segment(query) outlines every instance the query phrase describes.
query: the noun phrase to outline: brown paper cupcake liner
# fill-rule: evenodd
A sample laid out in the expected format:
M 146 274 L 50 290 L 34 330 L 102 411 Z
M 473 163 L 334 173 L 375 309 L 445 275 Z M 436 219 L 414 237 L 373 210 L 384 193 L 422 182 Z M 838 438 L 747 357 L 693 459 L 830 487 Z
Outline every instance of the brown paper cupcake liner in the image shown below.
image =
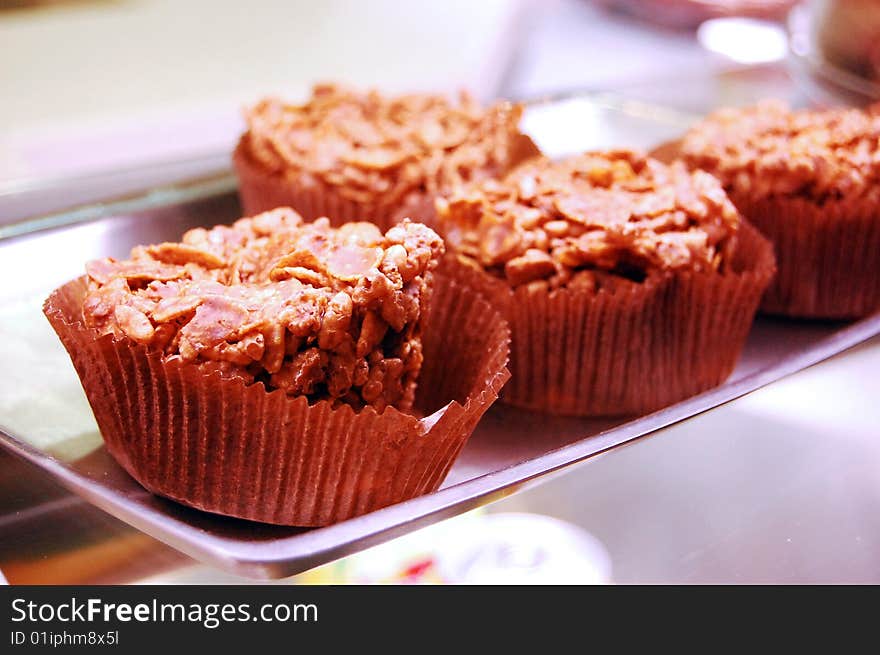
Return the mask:
M 244 215 L 252 215 L 280 207 L 291 207 L 309 221 L 326 216 L 337 226 L 347 222 L 358 221 L 372 222 L 385 231 L 406 217 L 432 227 L 436 227 L 436 212 L 434 206 L 434 194 L 412 192 L 398 202 L 389 204 L 373 203 L 360 203 L 344 197 L 334 187 L 310 178 L 297 179 L 280 174 L 271 174 L 252 162 L 239 143 L 233 155 L 233 162 L 239 181 L 239 193 Z M 530 158 L 540 155 L 540 151 L 530 137 L 521 133 L 515 137 L 510 157 L 511 168 Z
M 423 198 L 423 194 L 414 193 L 396 204 L 360 203 L 344 197 L 332 186 L 310 179 L 299 180 L 279 174 L 270 174 L 253 163 L 237 148 L 233 157 L 234 166 L 239 180 L 239 193 L 244 215 L 253 215 L 280 207 L 291 207 L 308 221 L 327 216 L 335 226 L 354 221 L 364 221 L 374 223 L 384 232 L 395 225 L 405 217 L 430 225 L 429 219 L 433 216 L 433 198 Z M 424 210 L 429 210 L 431 215 L 424 217 L 420 214 Z
M 862 200 L 832 202 L 821 206 L 800 198 L 770 198 L 755 200 L 744 194 L 731 193 L 730 197 L 739 210 L 773 245 L 777 261 L 777 274 L 764 295 L 758 311 L 764 313 L 801 318 L 846 319 L 860 318 L 880 308 L 880 210 L 875 203 Z M 681 155 L 681 139 L 659 145 L 651 154 L 662 161 L 669 162 Z
M 478 290 L 502 311 L 511 326 L 511 379 L 502 392 L 501 402 L 532 410 L 561 415 L 600 416 L 644 414 L 719 385 L 732 372 L 748 334 L 758 303 L 775 270 L 771 245 L 751 226 L 743 224 L 736 256 L 725 273 L 680 273 L 651 277 L 641 284 L 596 292 L 563 288 L 553 291 L 526 286 L 513 290 L 503 281 L 449 256 L 442 265 L 456 278 Z
M 845 319 L 862 317 L 880 308 L 880 207 L 869 201 L 838 201 L 820 206 L 805 199 L 775 198 L 756 200 L 733 196 L 733 200 L 741 212 L 774 244 L 778 265 L 778 274 L 763 298 L 760 310 L 767 313 L 806 318 Z
M 424 362 L 415 405 L 426 416 L 421 419 L 389 407 L 380 415 L 370 407 L 357 412 L 347 406 L 333 408 L 328 400 L 309 405 L 305 397 L 289 398 L 280 390 L 267 392 L 264 386 L 223 377 L 216 368 L 169 358 L 125 338 L 98 335 L 81 322 L 81 309 L 87 283 L 81 277 L 52 292 L 43 309 L 72 359 L 110 454 L 143 486 L 154 493 L 209 512 L 282 525 L 317 526 L 336 522 L 437 490 L 485 410 L 493 403 L 509 374 L 506 368 L 509 350 L 509 328 L 498 312 L 476 293 L 450 278 L 437 274 L 423 333 Z

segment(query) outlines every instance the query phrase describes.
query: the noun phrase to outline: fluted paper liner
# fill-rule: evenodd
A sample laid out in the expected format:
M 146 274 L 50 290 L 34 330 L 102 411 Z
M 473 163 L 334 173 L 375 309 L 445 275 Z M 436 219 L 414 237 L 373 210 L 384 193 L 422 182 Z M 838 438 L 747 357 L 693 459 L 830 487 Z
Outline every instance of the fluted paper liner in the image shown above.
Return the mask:
M 313 179 L 268 173 L 253 163 L 237 148 L 232 158 L 239 181 L 239 194 L 244 215 L 253 215 L 280 207 L 291 207 L 308 221 L 328 216 L 334 226 L 353 221 L 364 221 L 374 223 L 384 232 L 395 225 L 404 217 L 428 224 L 424 219 L 433 216 L 433 199 L 424 194 L 413 193 L 398 204 L 360 203 L 344 197 L 334 187 Z M 428 217 L 421 216 L 423 208 L 432 211 Z
M 239 142 L 233 154 L 233 162 L 239 182 L 239 193 L 244 215 L 252 215 L 280 207 L 291 207 L 309 221 L 322 217 L 329 217 L 332 224 L 337 226 L 351 221 L 365 221 L 374 223 L 384 232 L 406 218 L 435 227 L 434 195 L 422 192 L 412 192 L 396 203 L 362 203 L 343 197 L 337 189 L 310 176 L 268 172 L 250 160 Z M 512 148 L 510 166 L 514 166 L 541 153 L 528 135 L 518 134 Z
M 758 310 L 764 313 L 802 318 L 839 319 L 860 318 L 880 308 L 880 219 L 880 210 L 876 202 L 844 199 L 819 205 L 806 199 L 789 197 L 754 199 L 747 194 L 733 192 L 730 196 L 740 213 L 766 237 L 772 242 L 777 260 L 777 274 L 764 295 Z M 651 152 L 653 156 L 667 163 L 681 156 L 681 139 L 661 144 Z
M 551 291 L 522 286 L 513 291 L 504 281 L 449 257 L 442 266 L 463 282 L 477 289 L 503 312 L 511 327 L 511 379 L 501 393 L 502 402 L 528 409 L 561 415 L 604 416 L 645 414 L 718 385 L 732 372 L 746 339 L 761 296 L 775 271 L 771 245 L 753 228 L 743 222 L 736 254 L 726 272 L 657 274 L 642 282 L 616 291 L 562 289 Z
M 874 202 L 844 200 L 818 205 L 805 199 L 791 198 L 774 198 L 753 200 L 735 195 L 731 197 L 739 209 L 774 245 L 778 264 L 778 274 L 766 292 L 760 307 L 762 312 L 797 317 L 835 319 L 860 318 L 880 308 L 880 207 Z
M 479 295 L 446 276 L 437 275 L 423 330 L 424 365 L 419 378 L 416 407 L 428 416 L 420 419 L 390 407 L 379 415 L 370 407 L 357 412 L 347 406 L 333 408 L 327 400 L 309 405 L 305 397 L 289 398 L 280 389 L 268 393 L 264 386 L 221 377 L 216 369 L 163 356 L 130 340 L 109 335 L 100 336 L 83 324 L 81 311 L 86 278 L 75 279 L 51 293 L 43 310 L 72 358 L 109 452 L 139 483 L 152 492 L 202 510 L 274 524 L 306 526 L 327 525 L 438 489 L 480 418 L 508 378 L 509 329 L 505 321 Z

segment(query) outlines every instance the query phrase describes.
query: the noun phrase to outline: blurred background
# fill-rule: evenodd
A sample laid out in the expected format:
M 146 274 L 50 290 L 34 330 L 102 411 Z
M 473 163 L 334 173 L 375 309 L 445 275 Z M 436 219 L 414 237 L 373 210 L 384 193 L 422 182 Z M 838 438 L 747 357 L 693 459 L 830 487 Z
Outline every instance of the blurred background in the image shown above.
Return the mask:
M 324 2 L 261 0 L 246 3 L 216 0 L 0 0 L 0 182 L 66 176 L 228 150 L 238 131 L 240 107 L 267 93 L 300 98 L 315 80 L 331 79 L 394 90 L 468 88 L 484 99 L 499 96 L 528 98 L 570 90 L 615 89 L 672 106 L 700 111 L 720 100 L 739 100 L 734 89 L 704 80 L 743 67 L 784 61 L 788 56 L 788 13 L 792 0 L 602 0 L 518 0 L 374 1 L 328 0 Z
M 499 96 L 528 99 L 569 91 L 603 90 L 698 114 L 720 104 L 739 104 L 768 95 L 786 96 L 797 102 L 863 102 L 878 92 L 878 3 L 873 0 L 814 0 L 792 13 L 794 0 L 452 0 L 294 1 L 256 0 L 247 3 L 209 0 L 0 0 L 0 223 L 145 186 L 167 182 L 223 166 L 241 126 L 240 109 L 266 93 L 299 99 L 315 80 L 339 80 L 391 90 L 468 88 L 483 100 Z M 73 177 L 82 181 L 61 193 L 50 182 Z
M 634 112 L 669 112 L 682 124 L 712 109 L 774 95 L 798 105 L 862 104 L 880 96 L 880 1 L 624 0 L 271 1 L 175 0 L 0 0 L 0 225 L 76 204 L 226 168 L 241 127 L 240 108 L 267 93 L 300 99 L 317 80 L 338 80 L 390 90 L 469 89 L 480 98 L 536 99 L 588 92 L 625 100 Z M 300 577 L 296 581 L 520 581 L 649 582 L 880 581 L 880 486 L 877 417 L 867 412 L 878 387 L 852 386 L 852 379 L 867 379 L 880 361 L 876 342 L 652 437 L 590 461 L 541 486 L 468 515 Z M 28 465 L 0 452 L 0 568 L 11 582 L 228 582 L 233 578 L 193 561 L 71 496 Z

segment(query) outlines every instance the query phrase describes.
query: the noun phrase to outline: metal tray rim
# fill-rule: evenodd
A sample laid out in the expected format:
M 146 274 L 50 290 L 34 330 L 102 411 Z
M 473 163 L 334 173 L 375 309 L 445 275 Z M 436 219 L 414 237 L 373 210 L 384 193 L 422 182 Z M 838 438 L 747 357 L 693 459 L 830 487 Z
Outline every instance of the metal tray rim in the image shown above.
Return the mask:
M 285 577 L 433 522 L 481 506 L 493 495 L 507 495 L 547 476 L 719 406 L 851 348 L 880 333 L 880 311 L 824 338 L 811 348 L 788 357 L 776 364 L 750 374 L 736 382 L 716 388 L 529 460 L 455 484 L 432 493 L 336 524 L 261 543 L 237 542 L 201 533 L 199 542 L 183 537 L 199 529 L 182 521 L 170 520 L 159 511 L 138 504 L 95 481 L 68 468 L 64 464 L 17 439 L 12 433 L 0 427 L 0 443 L 12 452 L 52 474 L 63 485 L 112 515 L 196 558 L 236 572 L 258 578 Z M 296 557 L 284 552 L 294 539 L 298 544 Z M 211 543 L 209 547 L 195 547 L 193 543 Z M 333 539 L 340 534 L 346 534 L 344 539 Z

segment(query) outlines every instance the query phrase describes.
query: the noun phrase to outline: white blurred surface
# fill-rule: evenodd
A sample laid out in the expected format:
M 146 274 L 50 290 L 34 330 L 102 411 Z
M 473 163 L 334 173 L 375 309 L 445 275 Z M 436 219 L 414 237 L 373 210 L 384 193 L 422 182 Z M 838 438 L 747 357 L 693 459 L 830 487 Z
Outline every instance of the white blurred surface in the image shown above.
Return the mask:
M 83 0 L 44 7 L 0 10 L 0 180 L 78 174 L 151 160 L 165 160 L 231 147 L 240 130 L 239 108 L 266 93 L 300 98 L 314 81 L 330 79 L 393 90 L 470 88 L 483 97 L 496 94 L 523 0 L 499 0 L 428 2 L 329 0 L 321 2 L 270 0 Z

